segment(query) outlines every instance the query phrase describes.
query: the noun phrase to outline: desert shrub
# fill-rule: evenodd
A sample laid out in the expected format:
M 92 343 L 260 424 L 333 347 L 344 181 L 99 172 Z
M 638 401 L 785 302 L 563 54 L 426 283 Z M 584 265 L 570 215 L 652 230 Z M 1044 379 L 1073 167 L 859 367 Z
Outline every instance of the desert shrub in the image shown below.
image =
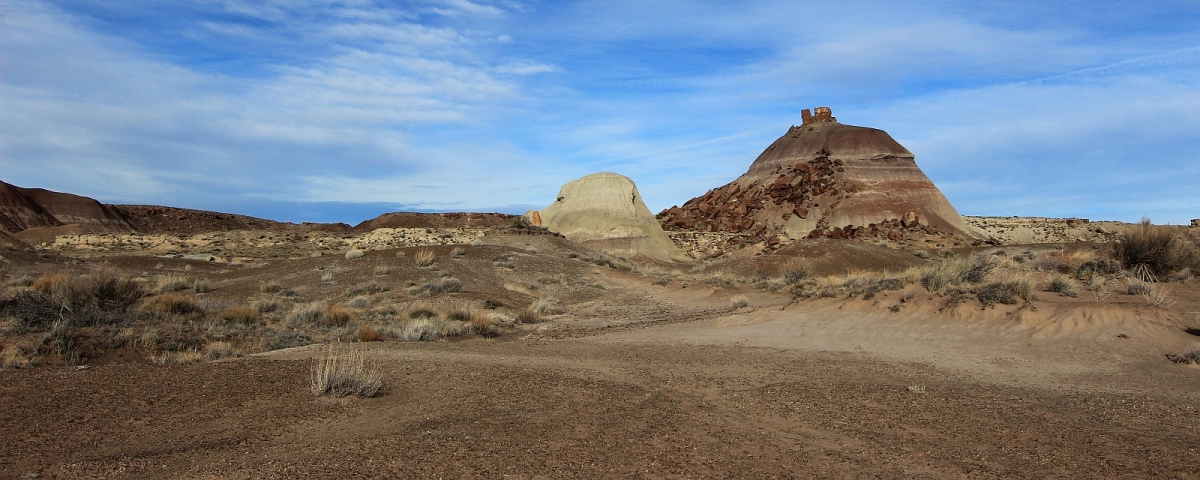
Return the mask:
M 435 282 L 430 282 L 421 285 L 417 290 L 417 294 L 424 297 L 437 295 L 442 292 L 442 287 L 440 282 L 434 283 Z
M 289 323 L 302 324 L 315 324 L 323 321 L 326 311 L 326 305 L 320 301 L 301 305 L 297 305 L 287 317 L 286 321 Z
M 1195 244 L 1185 239 L 1170 227 L 1153 225 L 1148 218 L 1144 218 L 1137 225 L 1130 227 L 1122 234 L 1119 242 L 1114 245 L 1114 256 L 1124 268 L 1135 268 L 1142 265 L 1155 275 L 1164 276 L 1184 268 L 1197 266 L 1200 258 Z
M 236 350 L 231 343 L 221 341 L 215 341 L 207 344 L 204 349 L 204 355 L 207 360 L 214 360 L 229 357 L 236 356 Z
M 930 292 L 941 294 L 953 287 L 961 286 L 966 280 L 967 275 L 974 265 L 961 259 L 953 258 L 943 258 L 920 270 L 920 283 Z M 977 277 L 982 268 L 976 270 Z
M 561 280 L 555 277 L 542 277 L 538 279 L 538 283 L 545 285 L 560 284 Z
M 29 287 L 34 283 L 35 279 L 29 276 L 22 276 L 10 280 L 8 283 L 9 286 L 14 287 Z
M 1012 280 L 1010 281 L 1002 281 L 990 283 L 983 286 L 976 292 L 976 296 L 985 307 L 994 305 L 998 303 L 1009 305 L 1016 304 L 1020 301 L 1031 302 L 1033 299 L 1032 289 L 1028 281 L 1022 280 Z
M 322 282 L 333 282 L 335 277 L 334 277 L 333 273 L 329 272 L 326 272 L 321 275 L 320 280 Z
M 494 266 L 506 268 L 511 269 L 515 269 L 515 264 L 511 256 L 505 255 L 494 257 L 493 262 Z
M 484 242 L 480 239 L 476 238 L 478 239 L 474 239 L 469 242 L 469 245 L 473 247 L 479 247 L 484 245 Z
M 1140 282 L 1130 282 L 1127 289 L 1128 295 L 1147 296 L 1154 294 L 1151 284 Z
M 0 352 L 0 369 L 30 368 L 34 366 L 35 362 L 27 352 L 22 348 L 16 345 L 9 345 Z
M 163 352 L 154 356 L 152 360 L 155 363 L 161 365 L 181 365 L 197 363 L 206 359 L 206 354 L 194 349 L 179 351 L 171 351 Z
M 372 342 L 381 340 L 381 336 L 378 330 L 372 327 L 363 325 L 359 327 L 357 334 L 358 340 L 361 342 Z
M 284 287 L 278 283 L 271 281 L 273 282 L 268 282 L 260 286 L 261 292 L 266 293 L 278 293 L 284 290 Z
M 272 299 L 260 301 L 254 303 L 253 306 L 259 313 L 263 314 L 272 313 L 281 309 L 282 306 L 279 301 Z
M 1184 283 L 1192 279 L 1193 277 L 1193 272 L 1191 268 L 1186 268 L 1182 270 L 1173 274 L 1168 279 L 1173 282 Z
M 407 315 L 410 319 L 436 318 L 438 317 L 438 313 L 427 307 L 417 307 L 410 310 Z
M 792 286 L 797 285 L 808 277 L 808 272 L 803 266 L 792 266 L 785 271 L 783 277 L 786 284 Z
M 390 273 L 390 269 L 385 266 L 378 266 L 373 269 L 373 276 L 385 276 Z
M 526 308 L 516 314 L 516 324 L 536 324 L 545 322 L 546 320 L 538 311 L 532 308 Z
M 902 289 L 904 286 L 904 281 L 899 278 L 884 278 L 868 283 L 863 292 L 863 298 L 866 300 L 870 300 L 878 293 L 884 291 L 893 291 Z
M 210 293 L 213 289 L 209 280 L 205 279 L 197 279 L 193 284 L 193 291 L 196 293 Z
M 382 377 L 375 364 L 367 364 L 363 351 L 335 349 L 332 345 L 314 363 L 311 376 L 310 389 L 315 396 L 330 394 L 338 396 L 356 395 L 362 397 L 373 397 L 382 386 Z
M 110 269 L 100 268 L 85 274 L 73 276 L 62 273 L 45 275 L 31 284 L 30 288 L 52 298 L 78 314 L 85 309 L 108 311 L 123 311 L 136 303 L 143 297 L 145 292 L 141 284 L 130 277 L 124 276 Z
M 445 277 L 441 279 L 440 285 L 441 291 L 449 293 L 454 292 L 461 292 L 463 288 L 462 282 L 456 278 L 452 277 Z
M 260 330 L 261 336 L 259 342 L 260 348 L 264 351 L 276 350 L 312 344 L 314 339 L 303 333 L 271 327 Z
M 653 283 L 654 285 L 665 286 L 671 283 L 671 278 L 667 276 L 661 276 L 656 279 Z
M 490 298 L 484 300 L 483 308 L 490 310 L 498 308 L 505 305 L 501 302 Z
M 11 296 L 0 296 L 0 318 L 6 318 L 8 323 L 12 323 L 5 328 L 14 334 L 22 333 L 27 329 L 42 331 L 48 330 L 55 322 L 63 320 L 64 310 L 62 304 L 48 295 L 35 291 L 19 291 Z
M 162 294 L 147 298 L 143 305 L 143 309 L 147 312 L 161 316 L 198 314 L 204 312 L 195 298 L 187 296 L 175 294 Z
M 433 251 L 428 249 L 420 249 L 414 257 L 414 264 L 418 267 L 427 267 L 433 265 L 435 260 L 435 256 Z
M 387 290 L 386 288 L 373 281 L 357 285 L 348 290 L 346 296 L 352 297 L 367 294 L 373 294 L 382 292 Z
M 983 283 L 995 268 L 998 265 L 990 259 L 982 256 L 978 256 L 972 259 L 966 270 L 963 274 L 962 279 L 967 282 L 976 284 Z
M 356 296 L 346 303 L 349 307 L 357 309 L 361 309 L 368 308 L 371 303 L 369 299 L 363 296 Z
M 1082 263 L 1074 272 L 1077 279 L 1085 280 L 1097 275 L 1113 275 L 1120 272 L 1121 268 L 1120 263 L 1113 259 L 1101 258 L 1097 258 Z
M 340 305 L 333 305 L 328 307 L 322 320 L 323 324 L 329 327 L 344 327 L 356 318 L 355 312 L 348 307 Z
M 498 329 L 495 324 L 493 317 L 489 315 L 471 315 L 469 322 L 471 332 L 480 335 L 487 337 L 491 337 L 498 334 Z
M 355 259 L 364 257 L 364 252 L 361 250 L 353 249 L 345 252 L 345 259 Z
M 747 298 L 743 295 L 736 295 L 731 298 L 730 303 L 730 307 L 735 309 L 739 309 L 748 306 L 748 302 Z
M 1051 292 L 1057 293 L 1063 296 L 1075 298 L 1079 295 L 1074 282 L 1071 279 L 1061 275 L 1059 275 L 1054 277 L 1048 285 L 1047 290 Z
M 401 328 L 400 339 L 406 341 L 436 341 L 442 337 L 462 335 L 469 328 L 467 322 L 448 321 L 435 317 L 422 317 L 408 320 Z
M 240 306 L 223 309 L 219 314 L 219 318 L 228 323 L 234 323 L 244 325 L 249 325 L 256 324 L 259 320 L 261 315 L 257 309 L 246 306 Z
M 547 298 L 541 298 L 536 300 L 531 304 L 530 308 L 542 315 L 559 315 L 565 313 L 565 309 L 564 309 L 558 305 L 556 300 Z
M 158 282 L 158 291 L 161 293 L 171 293 L 186 290 L 189 286 L 185 278 L 181 276 L 173 274 L 170 274 L 159 277 Z
M 465 256 L 466 252 L 466 250 L 461 247 L 455 247 L 451 252 L 451 256 L 457 258 Z

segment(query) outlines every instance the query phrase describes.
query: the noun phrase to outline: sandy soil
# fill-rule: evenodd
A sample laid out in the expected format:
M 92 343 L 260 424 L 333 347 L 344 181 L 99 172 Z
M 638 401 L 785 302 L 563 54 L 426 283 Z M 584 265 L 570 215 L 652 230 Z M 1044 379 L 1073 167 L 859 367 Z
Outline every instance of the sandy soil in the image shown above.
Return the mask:
M 751 306 L 734 312 L 727 307 L 729 292 L 718 289 L 663 287 L 614 271 L 607 279 L 615 292 L 549 324 L 500 338 L 441 342 L 359 344 L 383 371 L 385 386 L 378 398 L 314 398 L 307 389 L 311 362 L 319 347 L 304 347 L 222 362 L 183 366 L 120 364 L 0 372 L 0 421 L 6 441 L 0 447 L 2 476 L 162 478 L 428 477 L 967 477 L 971 478 L 1086 477 L 1196 478 L 1200 468 L 1200 369 L 1163 361 L 1162 353 L 1187 343 L 1189 336 L 1167 321 L 1100 318 L 1051 331 L 1045 325 L 1068 320 L 1011 320 L 1014 307 L 970 321 L 914 309 L 888 316 L 867 301 L 827 300 L 785 307 L 785 295 L 750 293 Z

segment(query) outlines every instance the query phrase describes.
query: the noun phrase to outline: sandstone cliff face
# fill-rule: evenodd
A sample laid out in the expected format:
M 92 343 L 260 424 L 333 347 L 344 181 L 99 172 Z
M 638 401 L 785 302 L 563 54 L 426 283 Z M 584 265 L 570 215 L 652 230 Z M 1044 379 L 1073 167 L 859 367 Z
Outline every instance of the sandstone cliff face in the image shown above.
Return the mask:
M 632 179 L 613 173 L 597 173 L 569 182 L 562 187 L 555 202 L 542 211 L 530 211 L 524 216 L 527 222 L 562 235 L 573 242 L 611 254 L 632 258 L 640 256 L 663 261 L 683 261 L 689 259 L 671 241 L 644 203 Z
M 888 237 L 894 240 L 905 237 L 906 233 L 947 234 L 973 240 L 974 235 L 945 197 L 915 164 L 914 155 L 882 130 L 839 124 L 826 108 L 819 108 L 816 116 L 809 116 L 806 109 L 804 125 L 792 127 L 757 158 L 746 173 L 733 182 L 663 212 L 658 217 L 667 230 L 748 233 L 772 241 L 784 236 L 788 238 L 822 237 L 851 238 L 870 236 Z

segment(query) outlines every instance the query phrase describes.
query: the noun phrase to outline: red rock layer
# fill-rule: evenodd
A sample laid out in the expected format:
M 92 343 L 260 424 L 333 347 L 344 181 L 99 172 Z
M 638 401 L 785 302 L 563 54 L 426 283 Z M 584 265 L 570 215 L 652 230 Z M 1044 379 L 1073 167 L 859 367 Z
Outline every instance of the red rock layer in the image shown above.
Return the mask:
M 917 166 L 911 153 L 881 130 L 844 125 L 829 116 L 800 126 L 794 126 L 761 154 L 746 173 L 733 182 L 658 214 L 661 223 L 666 230 L 748 233 L 773 243 L 783 236 L 792 238 L 811 237 L 854 238 L 866 236 L 888 236 L 901 240 L 914 232 L 941 233 L 970 238 L 969 230 L 957 212 Z
M 55 192 L 39 188 L 21 188 L 20 190 L 63 224 L 71 224 L 78 225 L 92 231 L 111 233 L 134 233 L 135 229 L 121 212 L 110 205 L 103 204 L 91 198 L 67 193 Z
M 0 181 L 0 231 L 11 234 L 30 228 L 42 228 L 63 225 L 58 220 L 34 200 L 24 193 L 21 188 Z

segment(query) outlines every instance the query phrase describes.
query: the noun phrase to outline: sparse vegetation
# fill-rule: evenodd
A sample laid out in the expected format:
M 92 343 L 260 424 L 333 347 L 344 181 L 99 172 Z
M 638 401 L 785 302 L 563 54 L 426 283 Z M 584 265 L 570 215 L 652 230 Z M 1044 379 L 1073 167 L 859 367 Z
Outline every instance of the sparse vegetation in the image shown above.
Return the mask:
M 374 397 L 382 386 L 382 377 L 375 365 L 367 362 L 364 353 L 360 350 L 340 349 L 330 345 L 322 355 L 315 360 L 312 370 L 310 389 L 314 396 L 330 394 L 337 396 L 355 395 L 362 397 Z
M 346 303 L 348 306 L 355 309 L 364 309 L 369 307 L 371 303 L 369 299 L 363 296 L 356 296 Z
M 990 283 L 981 287 L 976 294 L 977 297 L 984 307 L 994 306 L 996 303 L 1010 305 L 1016 304 L 1022 301 L 1028 303 L 1033 301 L 1033 293 L 1030 283 L 1026 280 L 1011 280 Z
M 465 256 L 466 252 L 466 250 L 461 247 L 455 247 L 451 252 L 451 257 L 456 258 L 460 258 Z
M 162 316 L 200 314 L 202 310 L 197 300 L 191 297 L 177 294 L 161 294 L 149 298 L 144 302 L 143 309 L 148 312 Z
M 157 290 L 161 293 L 172 293 L 188 289 L 189 287 L 188 283 L 184 277 L 173 274 L 168 274 L 158 278 L 158 286 Z
M 414 264 L 418 267 L 428 267 L 433 265 L 435 261 L 435 255 L 433 251 L 428 249 L 420 249 L 414 257 Z
M 261 319 L 261 314 L 257 309 L 246 306 L 238 306 L 224 309 L 220 312 L 219 317 L 224 321 L 228 323 L 233 323 L 243 325 L 252 325 L 257 323 Z
M 1052 279 L 1047 288 L 1048 291 L 1060 294 L 1062 296 L 1075 298 L 1079 296 L 1079 295 L 1074 282 L 1068 277 L 1061 275 L 1057 275 Z
M 345 259 L 355 259 L 364 257 L 364 251 L 356 249 L 350 249 L 345 254 Z
M 197 279 L 193 284 L 193 291 L 198 294 L 203 293 L 210 293 L 213 289 L 209 280 L 205 279 Z
M 1119 242 L 1114 245 L 1114 255 L 1124 268 L 1131 269 L 1142 267 L 1157 276 L 1164 276 L 1191 267 L 1197 267 L 1200 262 L 1200 256 L 1194 243 L 1184 238 L 1170 227 L 1153 225 L 1148 218 L 1144 218 L 1137 225 L 1130 227 L 1122 234 Z
M 390 269 L 385 266 L 378 266 L 373 269 L 373 276 L 385 276 L 390 273 Z
M 730 307 L 734 309 L 740 309 L 748 306 L 748 299 L 743 295 L 736 295 L 731 298 L 730 303 Z

